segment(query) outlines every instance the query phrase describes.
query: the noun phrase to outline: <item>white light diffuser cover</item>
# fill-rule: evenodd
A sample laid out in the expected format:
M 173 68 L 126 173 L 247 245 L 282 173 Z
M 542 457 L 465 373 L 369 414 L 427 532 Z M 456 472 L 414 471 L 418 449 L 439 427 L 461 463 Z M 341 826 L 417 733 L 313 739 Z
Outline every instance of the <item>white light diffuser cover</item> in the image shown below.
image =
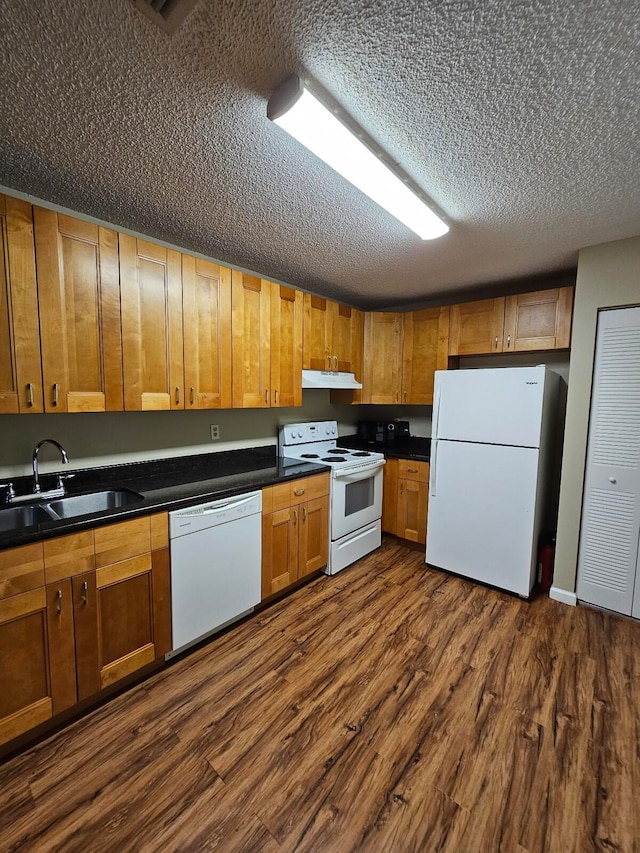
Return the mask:
M 366 146 L 306 88 L 288 110 L 272 120 L 366 195 L 425 240 L 439 237 L 449 231 L 448 226 Z

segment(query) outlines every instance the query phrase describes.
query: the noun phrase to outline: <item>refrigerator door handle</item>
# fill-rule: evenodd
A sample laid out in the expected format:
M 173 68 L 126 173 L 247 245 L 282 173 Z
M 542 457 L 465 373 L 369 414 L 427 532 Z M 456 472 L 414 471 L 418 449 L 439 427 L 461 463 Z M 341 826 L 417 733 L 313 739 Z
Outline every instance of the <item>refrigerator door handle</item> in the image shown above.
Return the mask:
M 438 430 L 439 424 L 440 414 L 440 410 L 442 403 L 441 399 L 442 393 L 442 388 L 440 383 L 438 382 L 437 386 L 436 397 L 434 404 L 434 421 L 432 429 L 432 435 L 436 440 L 439 436 Z
M 437 462 L 438 439 L 437 439 L 432 442 L 432 452 L 430 458 L 430 497 L 436 497 L 436 484 Z

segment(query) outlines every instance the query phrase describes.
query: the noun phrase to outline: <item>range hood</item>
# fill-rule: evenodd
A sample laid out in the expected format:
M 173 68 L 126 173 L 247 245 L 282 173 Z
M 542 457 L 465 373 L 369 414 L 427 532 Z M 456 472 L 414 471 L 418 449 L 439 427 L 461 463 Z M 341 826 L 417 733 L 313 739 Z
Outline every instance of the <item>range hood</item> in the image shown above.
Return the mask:
M 362 388 L 362 384 L 357 382 L 353 373 L 332 371 L 302 370 L 302 388 L 331 389 L 351 389 L 356 390 Z

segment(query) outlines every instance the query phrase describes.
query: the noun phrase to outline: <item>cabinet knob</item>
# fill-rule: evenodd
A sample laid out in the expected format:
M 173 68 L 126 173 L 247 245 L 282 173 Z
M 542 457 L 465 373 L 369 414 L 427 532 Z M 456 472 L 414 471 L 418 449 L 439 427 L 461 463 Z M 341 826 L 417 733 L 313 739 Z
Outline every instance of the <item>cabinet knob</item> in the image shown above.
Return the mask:
M 27 407 L 33 407 L 34 403 L 33 388 L 34 388 L 33 383 L 27 383 Z
M 304 494 L 305 493 L 305 489 L 303 487 L 302 489 L 298 489 L 294 490 L 294 495 L 296 496 L 300 496 Z
M 409 473 L 417 474 L 418 473 L 418 469 L 410 468 L 408 468 L 407 471 Z
M 609 477 L 609 482 L 613 484 L 615 484 L 617 483 L 617 479 L 614 477 Z

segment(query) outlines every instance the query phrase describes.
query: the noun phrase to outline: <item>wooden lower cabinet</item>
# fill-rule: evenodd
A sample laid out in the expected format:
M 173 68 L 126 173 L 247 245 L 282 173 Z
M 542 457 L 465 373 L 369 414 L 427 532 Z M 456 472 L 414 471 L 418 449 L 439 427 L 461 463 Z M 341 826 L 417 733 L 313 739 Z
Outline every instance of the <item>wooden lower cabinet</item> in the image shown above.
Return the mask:
M 326 567 L 328 560 L 329 532 L 329 474 L 323 474 L 263 489 L 262 554 L 262 596 L 263 600 L 285 589 L 304 577 Z
M 5 743 L 164 655 L 171 647 L 170 582 L 167 517 L 165 513 L 0 552 L 0 744 Z M 124 558 L 97 566 L 109 554 Z
M 426 544 L 428 499 L 429 463 L 402 459 L 386 459 L 383 489 L 383 508 L 382 527 L 383 531 L 414 542 Z

